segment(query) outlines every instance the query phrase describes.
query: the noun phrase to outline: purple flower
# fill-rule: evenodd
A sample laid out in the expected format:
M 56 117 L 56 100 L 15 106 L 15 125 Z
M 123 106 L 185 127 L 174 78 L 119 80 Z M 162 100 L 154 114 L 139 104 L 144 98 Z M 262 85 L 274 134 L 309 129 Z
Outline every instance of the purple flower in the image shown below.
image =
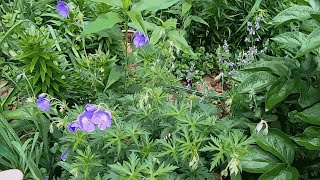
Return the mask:
M 65 161 L 69 153 L 69 151 L 67 150 L 61 155 L 60 159 L 63 161 Z
M 97 125 L 100 130 L 103 130 L 110 127 L 112 122 L 112 118 L 110 113 L 106 111 L 100 110 L 96 110 L 98 111 L 95 111 L 92 117 L 92 122 Z
M 256 38 L 255 41 L 259 42 L 260 40 L 260 38 Z
M 252 23 L 249 21 L 248 20 L 247 25 L 248 27 L 252 27 Z
M 234 63 L 233 62 L 229 62 L 227 63 L 229 67 L 233 67 L 234 65 Z
M 255 24 L 255 29 L 258 30 L 260 29 L 260 25 L 257 21 Z
M 255 35 L 256 34 L 255 30 L 252 29 L 254 28 L 250 28 L 249 31 L 250 36 L 251 35 Z
M 66 2 L 65 2 L 61 0 L 59 0 L 57 5 L 56 7 L 56 11 L 60 14 L 62 18 L 64 18 L 68 17 L 69 13 L 69 8 Z
M 50 99 L 49 101 L 46 97 L 45 99 L 42 95 L 39 95 L 37 100 L 36 103 L 37 107 L 41 109 L 41 110 L 45 112 L 49 111 L 51 107 L 50 103 Z
M 138 31 L 135 32 L 134 44 L 136 48 L 142 47 L 146 45 L 149 41 L 148 37 L 144 34 L 143 34 Z
M 71 123 L 67 125 L 69 131 L 73 133 L 74 133 L 78 130 L 80 126 L 78 121 L 75 121 L 71 122 Z
M 49 180 L 49 176 L 45 176 L 44 180 Z
M 248 37 L 245 37 L 244 42 L 249 42 L 250 41 Z
M 233 69 L 229 72 L 228 73 L 229 75 L 233 75 L 235 73 L 235 69 Z
M 77 121 L 78 120 L 80 127 L 81 130 L 85 132 L 93 132 L 95 130 L 95 126 L 92 121 L 91 118 L 93 114 L 90 113 L 92 112 L 85 112 L 87 111 L 83 112 L 80 116 L 79 114 Z

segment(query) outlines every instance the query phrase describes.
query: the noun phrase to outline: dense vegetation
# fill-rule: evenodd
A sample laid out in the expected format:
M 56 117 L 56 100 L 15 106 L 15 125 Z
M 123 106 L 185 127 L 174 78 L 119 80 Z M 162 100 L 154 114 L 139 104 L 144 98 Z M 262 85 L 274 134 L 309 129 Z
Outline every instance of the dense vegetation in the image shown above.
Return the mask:
M 15 168 L 22 170 L 26 179 L 169 179 L 223 179 L 268 180 L 320 179 L 320 2 L 315 0 L 288 0 L 278 1 L 256 0 L 108 0 L 1 0 L 0 9 L 0 135 L 0 171 Z

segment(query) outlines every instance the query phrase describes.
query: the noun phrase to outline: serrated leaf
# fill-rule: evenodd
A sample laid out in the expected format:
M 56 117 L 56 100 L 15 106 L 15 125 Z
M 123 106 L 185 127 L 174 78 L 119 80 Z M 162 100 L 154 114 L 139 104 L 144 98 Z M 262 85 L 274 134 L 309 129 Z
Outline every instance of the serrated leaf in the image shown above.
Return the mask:
M 105 29 L 108 29 L 114 27 L 114 25 L 122 21 L 122 19 L 120 15 L 114 12 L 108 12 L 108 13 L 100 15 L 95 21 L 91 22 L 86 26 L 85 26 L 83 34 L 89 34 L 96 33 Z
M 303 55 L 316 49 L 320 47 L 320 28 L 316 28 L 312 33 L 308 35 L 301 48 L 297 54 L 297 57 L 303 56 Z
M 257 144 L 265 150 L 271 153 L 276 156 L 284 162 L 288 164 L 292 164 L 295 154 L 295 148 L 294 144 L 287 134 L 284 133 L 277 129 L 270 129 L 267 135 L 259 134 L 255 134 L 254 137 L 256 140 Z
M 246 93 L 252 91 L 250 90 L 254 90 L 256 92 L 260 91 L 272 84 L 276 81 L 276 77 L 270 73 L 269 72 L 261 71 L 250 75 L 241 83 L 237 89 L 238 92 L 241 93 Z
M 89 0 L 91 1 L 100 3 L 104 3 L 108 5 L 113 7 L 117 7 L 121 8 L 123 7 L 123 3 L 122 0 Z
M 310 13 L 314 11 L 311 7 L 307 6 L 302 6 L 296 5 L 286 9 L 281 12 L 275 17 L 274 16 L 273 20 L 270 22 L 275 25 L 279 25 L 288 21 L 292 20 L 296 20 L 303 21 L 311 18 Z
M 169 39 L 181 50 L 186 53 L 191 54 L 193 54 L 193 52 L 191 48 L 188 44 L 188 43 L 185 38 L 181 35 L 180 34 L 178 31 L 174 30 L 170 31 L 169 30 L 168 35 Z
M 289 79 L 285 76 L 281 77 L 270 87 L 270 88 L 267 93 L 266 101 L 265 105 L 267 110 L 269 110 L 274 106 L 282 101 L 299 85 L 299 81 L 296 79 Z
M 182 9 L 181 16 L 183 16 L 191 9 L 192 5 L 192 4 L 188 2 L 184 2 L 182 5 Z
M 306 128 L 302 134 L 294 137 L 292 139 L 298 144 L 305 147 L 306 148 L 310 150 L 315 150 L 320 151 L 320 127 L 309 126 L 311 127 Z
M 150 11 L 154 13 L 162 9 L 166 9 L 170 7 L 180 1 L 178 0 L 151 0 L 153 1 L 147 0 L 142 0 L 140 1 L 134 5 L 133 5 L 132 9 L 138 11 L 142 11 L 146 10 Z
M 243 157 L 242 156 L 240 161 L 243 171 L 244 171 L 252 173 L 264 173 L 270 170 L 271 168 L 280 163 L 279 159 L 277 158 L 273 155 L 257 146 L 250 146 L 248 147 L 248 151 Z
M 304 121 L 311 124 L 320 125 L 320 110 L 319 112 L 320 107 L 320 103 L 318 103 L 309 108 L 301 112 L 295 113 L 296 118 L 297 117 L 303 121 Z
M 285 164 L 278 164 L 278 165 L 274 167 L 274 168 L 260 176 L 259 180 L 294 180 L 298 180 L 299 176 L 299 173 L 295 167 L 287 167 L 287 165 Z
M 282 48 L 291 50 L 296 51 L 298 51 L 301 47 L 302 45 L 305 41 L 307 37 L 307 35 L 301 32 L 287 32 L 278 35 L 272 38 L 271 39 L 276 42 L 280 44 L 282 44 Z

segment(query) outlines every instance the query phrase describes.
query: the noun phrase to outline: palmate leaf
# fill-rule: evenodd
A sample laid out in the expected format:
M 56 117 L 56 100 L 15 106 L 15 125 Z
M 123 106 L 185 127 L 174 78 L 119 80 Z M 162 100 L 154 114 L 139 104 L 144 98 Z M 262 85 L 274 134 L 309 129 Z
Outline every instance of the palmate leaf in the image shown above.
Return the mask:
M 223 146 L 222 148 L 221 140 L 215 137 L 211 136 L 210 140 L 213 142 L 209 142 L 209 145 L 207 145 L 204 147 L 200 149 L 200 151 L 209 152 L 216 152 L 212 158 L 210 165 L 210 171 L 211 171 L 225 160 Z
M 163 164 L 162 162 L 161 165 L 156 168 L 157 164 L 156 159 L 150 155 L 149 155 L 147 159 L 145 161 L 146 167 L 144 171 L 144 173 L 148 176 L 145 178 L 150 179 L 159 179 L 161 177 L 165 176 L 169 173 L 173 172 L 174 170 L 178 168 L 179 167 L 175 166 L 169 164 L 165 166 L 164 162 Z

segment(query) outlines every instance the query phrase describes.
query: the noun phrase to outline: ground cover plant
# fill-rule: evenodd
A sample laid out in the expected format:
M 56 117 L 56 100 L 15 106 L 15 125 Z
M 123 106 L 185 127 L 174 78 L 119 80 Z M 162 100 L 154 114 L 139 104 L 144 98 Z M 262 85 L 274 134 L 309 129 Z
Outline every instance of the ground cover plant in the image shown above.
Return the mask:
M 25 179 L 169 179 L 253 179 L 266 180 L 277 179 L 320 179 L 320 97 L 319 18 L 320 2 L 312 0 L 256 1 L 192 0 L 45 0 L 2 0 L 0 6 L 0 73 L 0 172 L 9 169 L 21 169 Z

